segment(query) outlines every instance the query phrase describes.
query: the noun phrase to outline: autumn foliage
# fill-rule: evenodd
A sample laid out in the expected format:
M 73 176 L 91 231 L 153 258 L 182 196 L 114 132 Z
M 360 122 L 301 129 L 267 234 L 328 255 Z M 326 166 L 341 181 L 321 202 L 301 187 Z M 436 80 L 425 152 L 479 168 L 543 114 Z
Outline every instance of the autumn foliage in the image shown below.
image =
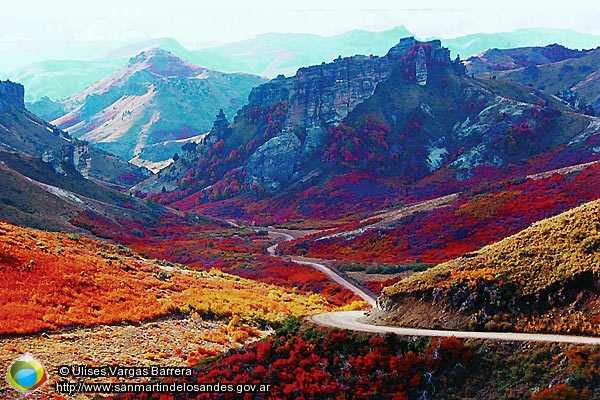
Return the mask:
M 541 220 L 600 197 L 600 189 L 596 183 L 600 178 L 600 165 L 596 164 L 587 169 L 566 175 L 554 174 L 535 179 L 505 180 L 494 183 L 488 181 L 463 192 L 453 204 L 414 214 L 399 220 L 396 227 L 370 229 L 352 236 L 343 236 L 321 239 L 319 234 L 283 244 L 281 248 L 288 254 L 298 254 L 321 258 L 333 258 L 346 261 L 394 263 L 418 260 L 427 263 L 435 263 L 447 261 L 518 232 L 536 221 Z M 349 225 L 344 225 L 339 230 L 349 230 Z M 361 224 L 350 229 L 361 228 Z
M 597 290 L 600 273 L 600 200 L 596 200 L 549 219 L 537 223 L 515 235 L 454 260 L 401 280 L 383 291 L 385 295 L 400 302 L 416 293 L 420 298 L 424 292 L 434 301 L 446 302 L 472 323 L 471 328 L 536 332 L 545 331 L 572 334 L 600 335 Z
M 273 337 L 242 350 L 234 351 L 201 368 L 193 383 L 231 383 L 235 387 L 239 384 L 270 384 L 270 390 L 266 393 L 248 393 L 244 395 L 233 393 L 219 394 L 224 399 L 242 398 L 247 399 L 260 398 L 280 399 L 301 398 L 357 399 L 367 398 L 400 399 L 414 398 L 418 393 L 432 393 L 459 380 L 464 373 L 464 367 L 469 365 L 473 353 L 455 338 L 434 339 L 413 345 L 390 336 L 351 334 L 335 331 L 323 333 L 309 329 L 305 331 L 280 331 Z M 198 399 L 213 398 L 213 394 L 193 394 Z M 188 398 L 184 393 L 163 398 Z M 139 398 L 132 394 L 118 398 Z M 156 395 L 149 398 L 156 399 L 162 398 Z M 445 381 L 437 378 L 446 375 Z
M 6 223 L 0 223 L 0 286 L 4 299 L 0 306 L 0 334 L 22 334 L 55 329 L 66 326 L 108 324 L 125 321 L 136 322 L 174 313 L 197 313 L 201 315 L 228 320 L 237 314 L 246 325 L 276 324 L 288 315 L 301 315 L 331 310 L 333 306 L 320 295 L 306 290 L 301 294 L 294 290 L 248 280 L 214 270 L 186 272 L 182 265 L 161 261 L 143 259 L 124 246 L 92 240 L 82 236 L 47 232 L 17 227 Z

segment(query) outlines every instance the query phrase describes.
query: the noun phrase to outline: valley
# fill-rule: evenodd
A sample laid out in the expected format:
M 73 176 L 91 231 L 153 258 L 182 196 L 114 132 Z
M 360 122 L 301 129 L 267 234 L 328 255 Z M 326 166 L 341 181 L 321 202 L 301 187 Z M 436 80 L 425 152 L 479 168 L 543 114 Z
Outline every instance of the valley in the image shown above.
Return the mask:
M 249 41 L 192 53 L 172 41 L 152 41 L 153 48 L 132 47 L 128 63 L 108 59 L 96 67 L 102 78 L 59 101 L 45 99 L 27 105 L 24 85 L 0 80 L 0 362 L 5 366 L 29 352 L 45 366 L 49 381 L 32 396 L 43 399 L 186 399 L 190 398 L 299 399 L 591 399 L 600 396 L 600 156 L 596 49 L 570 49 L 557 44 L 488 50 L 461 60 L 441 41 L 398 36 L 384 51 L 376 46 L 370 55 L 348 54 L 327 62 L 312 62 L 270 80 L 257 75 L 198 66 L 206 60 L 235 67 L 231 51 L 246 51 L 249 63 L 258 42 Z M 56 390 L 62 380 L 92 383 L 156 383 L 269 385 L 269 390 L 242 394 L 230 392 L 78 393 L 75 397 Z M 60 365 L 144 367 L 190 367 L 190 377 L 61 377 Z M 256 60 L 255 72 L 289 70 L 277 55 L 297 48 L 275 35 L 262 38 L 268 55 Z M 306 36 L 329 54 L 331 46 L 348 47 L 340 37 L 326 41 Z M 2 380 L 0 397 L 20 399 L 21 394 Z M 299 49 L 293 60 L 313 59 Z M 456 39 L 447 46 L 476 47 Z M 355 44 L 363 46 L 363 33 L 354 32 Z M 379 47 L 391 33 L 381 32 Z

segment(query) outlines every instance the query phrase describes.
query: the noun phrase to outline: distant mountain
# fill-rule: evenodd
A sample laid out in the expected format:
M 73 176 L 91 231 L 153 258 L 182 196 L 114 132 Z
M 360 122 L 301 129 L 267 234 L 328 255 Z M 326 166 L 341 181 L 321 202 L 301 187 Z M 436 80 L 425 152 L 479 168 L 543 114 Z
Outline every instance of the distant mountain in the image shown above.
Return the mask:
M 160 38 L 124 45 L 90 44 L 88 50 L 84 51 L 67 50 L 63 53 L 53 54 L 55 58 L 34 62 L 4 74 L 11 80 L 22 83 L 27 89 L 25 97 L 27 102 L 33 102 L 45 97 L 55 100 L 61 100 L 80 91 L 111 74 L 127 64 L 128 60 L 143 51 L 158 48 L 169 51 L 178 56 L 186 58 L 190 53 L 175 40 L 170 38 Z
M 34 101 L 44 97 L 48 97 L 54 100 L 58 100 L 80 91 L 117 70 L 125 64 L 127 59 L 119 58 L 93 61 L 67 60 L 46 60 L 29 66 L 9 74 L 10 79 L 20 82 L 27 88 L 26 101 Z
M 252 90 L 248 104 L 239 111 L 231 124 L 220 115 L 207 137 L 199 145 L 182 147 L 182 157 L 172 166 L 137 186 L 138 190 L 156 193 L 164 190 L 171 193 L 160 194 L 156 197 L 184 209 L 212 209 L 219 213 L 235 212 L 238 217 L 251 209 L 251 217 L 269 214 L 283 219 L 324 216 L 328 213 L 343 213 L 349 209 L 401 193 L 422 196 L 438 195 L 462 188 L 464 180 L 479 177 L 491 170 L 501 171 L 527 164 L 531 158 L 537 158 L 538 168 L 568 165 L 574 159 L 582 161 L 599 156 L 597 148 L 589 146 L 600 133 L 600 125 L 596 119 L 573 111 L 549 93 L 513 82 L 471 78 L 458 60 L 451 60 L 449 51 L 438 41 L 422 42 L 405 37 L 384 56 L 360 56 L 340 58 L 333 62 L 300 69 L 293 78 L 279 77 Z M 266 198 L 264 202 L 254 201 L 247 208 L 244 201 L 201 205 L 238 196 Z M 431 185 L 442 178 L 440 185 Z
M 488 34 L 480 33 L 472 34 L 450 39 L 443 39 L 444 43 L 449 47 L 454 54 L 459 54 L 463 59 L 490 49 L 508 49 L 534 46 L 539 47 L 555 44 L 559 44 L 571 49 L 592 49 L 600 46 L 600 35 L 587 34 L 569 30 L 542 28 L 531 28 L 527 29 L 521 29 L 510 32 L 504 32 Z
M 319 35 L 290 33 L 286 34 L 273 33 L 261 35 L 244 41 L 224 45 L 212 48 L 200 49 L 189 53 L 187 60 L 196 64 L 223 71 L 252 73 L 268 77 L 274 77 L 280 74 L 289 76 L 294 75 L 299 68 L 331 61 L 339 56 L 345 57 L 360 54 L 369 54 L 382 55 L 397 42 L 399 38 L 413 35 L 404 27 L 400 26 L 393 29 L 380 32 L 369 32 L 361 30 L 350 31 L 340 35 L 325 37 Z
M 46 100 L 28 106 L 42 115 L 56 117 L 53 123 L 75 136 L 141 165 L 159 169 L 167 163 L 186 141 L 197 141 L 209 130 L 215 115 L 222 107 L 230 116 L 243 104 L 252 87 L 265 81 L 254 75 L 223 73 L 192 65 L 161 49 L 153 49 L 141 53 L 130 60 L 126 66 L 81 92 L 57 103 Z
M 573 50 L 557 44 L 554 44 L 543 47 L 524 47 L 505 49 L 500 49 L 496 48 L 485 51 L 477 55 L 469 57 L 464 62 L 467 68 L 467 72 L 473 74 L 478 75 L 484 73 L 511 70 L 526 67 L 543 65 L 578 57 L 585 55 L 588 51 Z
M 22 85 L 8 81 L 0 81 L 0 149 L 10 152 L 29 155 L 42 160 L 53 167 L 55 171 L 62 175 L 71 175 L 92 178 L 110 185 L 127 186 L 150 175 L 148 171 L 130 164 L 114 155 L 90 146 L 88 142 L 77 140 L 55 126 L 48 123 L 25 109 L 24 104 L 24 89 Z M 128 176 L 124 181 L 122 176 Z
M 306 34 L 278 34 L 274 33 L 262 35 L 241 42 L 192 51 L 187 54 L 175 53 L 190 62 L 223 71 L 254 73 L 262 76 L 273 77 L 280 74 L 292 77 L 298 68 L 330 61 L 339 56 L 345 57 L 358 54 L 383 56 L 401 37 L 414 36 L 405 27 L 400 26 L 389 30 L 378 32 L 371 32 L 360 30 L 349 31 L 343 34 L 329 37 Z M 494 48 L 504 49 L 528 46 L 544 46 L 556 43 L 575 49 L 589 49 L 600 46 L 600 36 L 566 30 L 533 28 L 490 34 L 478 33 L 451 39 L 437 38 L 431 39 L 442 39 L 454 58 L 458 53 L 464 58 Z
M 545 61 L 537 59 L 527 60 L 523 58 L 513 65 L 506 63 L 506 57 L 500 57 L 501 63 L 496 63 L 497 59 L 490 63 L 489 52 L 506 54 L 504 50 L 494 50 L 484 53 L 478 57 L 473 57 L 468 60 L 468 68 L 481 71 L 481 76 L 485 78 L 506 79 L 549 92 L 563 99 L 575 110 L 591 115 L 600 115 L 600 49 L 581 51 L 568 50 L 563 48 L 558 52 L 562 55 L 555 60 L 549 59 Z M 540 54 L 549 50 L 557 50 L 558 46 L 549 46 L 544 48 L 522 49 L 515 49 L 510 51 L 523 54 L 528 50 Z M 490 67 L 494 65 L 494 71 L 485 73 L 486 65 Z M 570 57 L 567 56 L 569 52 L 573 52 Z
M 329 37 L 307 34 L 264 34 L 244 41 L 189 51 L 173 38 L 162 38 L 133 43 L 124 46 L 104 43 L 88 45 L 86 49 L 67 48 L 61 53 L 47 55 L 48 61 L 39 58 L 44 52 L 37 52 L 29 58 L 36 62 L 29 62 L 26 67 L 14 68 L 14 63 L 4 66 L 0 61 L 0 69 L 14 71 L 5 75 L 11 79 L 22 82 L 28 87 L 27 100 L 34 101 L 46 96 L 56 101 L 80 91 L 126 64 L 128 59 L 143 51 L 153 48 L 161 48 L 192 64 L 227 72 L 238 72 L 254 74 L 272 78 L 280 74 L 291 76 L 301 67 L 329 62 L 340 55 L 344 57 L 357 54 L 382 55 L 401 38 L 413 35 L 404 27 L 400 26 L 389 30 L 378 32 L 356 30 Z M 575 31 L 537 28 L 490 34 L 478 33 L 451 39 L 443 39 L 446 46 L 451 50 L 453 57 L 458 53 L 463 59 L 493 48 L 502 49 L 531 46 L 544 46 L 556 43 L 575 49 L 591 49 L 600 45 L 600 36 L 579 33 Z M 13 58 L 20 59 L 17 54 L 11 54 Z

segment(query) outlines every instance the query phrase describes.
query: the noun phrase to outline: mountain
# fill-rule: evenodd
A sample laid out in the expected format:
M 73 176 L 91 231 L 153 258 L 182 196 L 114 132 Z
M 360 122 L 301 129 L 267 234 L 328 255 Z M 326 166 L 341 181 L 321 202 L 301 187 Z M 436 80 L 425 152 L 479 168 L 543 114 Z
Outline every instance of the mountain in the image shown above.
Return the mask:
M 119 69 L 126 63 L 127 59 L 118 58 L 112 59 L 88 61 L 80 60 L 45 60 L 8 74 L 9 78 L 14 81 L 21 82 L 27 88 L 26 101 L 35 101 L 46 96 L 57 101 L 80 91 Z
M 248 40 L 211 47 L 189 50 L 172 38 L 160 38 L 126 44 L 105 43 L 89 44 L 85 47 L 65 48 L 53 53 L 37 49 L 28 55 L 15 54 L 13 48 L 6 54 L 4 68 L 0 63 L 0 69 L 13 72 L 5 74 L 7 78 L 24 83 L 28 88 L 27 101 L 36 101 L 45 96 L 57 101 L 78 92 L 126 64 L 128 59 L 152 48 L 161 48 L 190 63 L 221 71 L 255 74 L 271 78 L 281 74 L 292 76 L 301 67 L 330 61 L 339 56 L 343 57 L 358 54 L 382 55 L 397 42 L 397 38 L 412 35 L 404 26 L 378 32 L 356 30 L 329 37 L 307 34 L 264 34 Z M 490 34 L 475 34 L 449 39 L 442 39 L 453 55 L 458 54 L 465 58 L 493 48 L 506 49 L 527 46 L 542 46 L 558 43 L 570 48 L 588 49 L 600 46 L 600 36 L 580 33 L 574 31 L 536 28 Z M 15 68 L 20 63 L 25 66 Z
M 543 47 L 525 47 L 506 49 L 500 49 L 496 48 L 485 51 L 477 55 L 467 58 L 464 63 L 467 68 L 468 73 L 478 75 L 483 73 L 510 70 L 526 67 L 543 65 L 565 60 L 584 56 L 588 51 L 572 50 L 557 44 L 553 44 Z
M 357 56 L 338 59 L 332 63 L 303 68 L 292 78 L 279 77 L 252 90 L 248 104 L 239 111 L 230 125 L 221 115 L 202 144 L 182 148 L 182 157 L 171 167 L 137 186 L 137 190 L 153 193 L 172 191 L 156 197 L 177 207 L 255 218 L 261 215 L 278 220 L 318 217 L 328 219 L 334 213 L 341 216 L 360 205 L 367 208 L 392 197 L 434 197 L 462 189 L 467 180 L 474 182 L 490 170 L 504 171 L 513 166 L 525 166 L 533 157 L 546 160 L 536 168 L 549 169 L 597 158 L 598 151 L 589 146 L 600 133 L 597 119 L 576 113 L 549 93 L 505 80 L 472 79 L 458 60 L 451 61 L 449 51 L 438 41 L 422 42 L 406 37 L 383 56 Z M 220 199 L 234 198 L 241 195 L 240 201 L 213 203 Z M 442 186 L 432 185 L 439 177 L 445 176 Z M 244 195 L 254 199 L 250 207 Z
M 540 54 L 554 54 L 544 62 L 539 59 L 520 60 L 512 66 L 505 64 L 489 63 L 490 58 L 485 53 L 481 56 L 469 59 L 469 67 L 473 66 L 480 71 L 482 78 L 506 79 L 547 91 L 563 99 L 574 109 L 590 115 L 598 115 L 600 111 L 600 54 L 600 49 L 577 51 L 569 50 L 555 45 L 542 48 L 522 49 L 510 50 L 514 54 L 522 54 L 528 51 Z M 493 66 L 494 72 L 488 72 L 489 68 L 477 68 L 488 62 L 487 67 Z M 506 57 L 501 59 L 506 61 Z
M 379 32 L 370 32 L 362 30 L 356 30 L 329 37 L 305 34 L 280 34 L 274 33 L 261 35 L 241 42 L 227 44 L 216 47 L 196 50 L 187 54 L 175 53 L 190 62 L 223 71 L 251 73 L 269 77 L 274 77 L 280 74 L 292 77 L 300 67 L 331 61 L 339 56 L 345 57 L 360 54 L 384 55 L 388 49 L 396 44 L 399 37 L 413 36 L 411 32 L 403 26 Z M 453 38 L 431 38 L 426 40 L 441 39 L 454 56 L 458 54 L 465 58 L 493 48 L 507 49 L 528 46 L 543 46 L 558 43 L 570 48 L 581 49 L 591 49 L 600 45 L 600 36 L 559 29 L 534 28 L 490 34 L 480 33 Z
M 546 331 L 598 335 L 598 277 L 600 273 L 600 201 L 596 200 L 552 218 L 536 223 L 515 235 L 449 262 L 441 264 L 424 272 L 417 273 L 385 289 L 379 303 L 393 313 L 387 318 L 405 326 L 435 323 L 439 326 L 453 329 L 464 327 L 494 330 Z M 414 313 L 401 314 L 406 308 L 422 310 L 423 315 L 413 319 Z
M 358 54 L 383 54 L 396 43 L 397 38 L 412 35 L 405 27 L 400 26 L 393 29 L 380 32 L 370 32 L 362 30 L 356 30 L 329 37 L 324 37 L 319 35 L 290 33 L 286 34 L 274 33 L 264 34 L 248 40 L 190 52 L 188 61 L 219 70 L 231 72 L 243 72 L 257 74 L 262 76 L 273 77 L 282 74 L 289 76 L 295 74 L 298 69 L 304 66 L 328 62 L 341 55 L 343 57 Z
M 38 56 L 26 65 L 4 74 L 11 80 L 22 83 L 28 89 L 25 98 L 27 102 L 35 102 L 42 98 L 47 97 L 55 101 L 60 100 L 79 92 L 109 75 L 126 65 L 129 59 L 144 51 L 154 48 L 160 48 L 181 57 L 187 57 L 190 53 L 175 40 L 170 38 L 159 38 L 124 45 L 115 43 L 109 44 L 104 43 L 96 44 L 89 44 L 87 49 L 79 49 L 63 49 L 57 53 L 48 55 L 50 58 L 37 60 Z
M 130 183 L 128 178 L 124 180 L 123 176 L 137 176 L 134 181 L 148 177 L 149 172 L 130 164 L 114 155 L 91 146 L 87 142 L 75 139 L 55 126 L 46 122 L 27 110 L 24 104 L 24 86 L 8 81 L 0 81 L 0 149 L 7 151 L 26 154 L 40 159 L 52 166 L 59 173 L 63 175 L 73 175 L 96 179 L 109 185 L 115 185 L 126 186 Z
M 582 33 L 571 30 L 543 28 L 529 28 L 527 29 L 521 29 L 510 32 L 503 32 L 487 34 L 481 33 L 477 33 L 449 39 L 443 39 L 444 43 L 452 50 L 453 54 L 460 54 L 462 58 L 467 58 L 490 49 L 507 49 L 536 46 L 540 47 L 558 43 L 568 48 L 575 49 L 592 49 L 600 46 L 600 36 L 591 34 Z
M 54 115 L 62 107 L 62 115 L 52 122 L 72 135 L 130 160 L 137 165 L 159 168 L 166 165 L 183 144 L 189 141 L 198 141 L 210 128 L 214 115 L 221 108 L 231 115 L 244 101 L 251 88 L 263 82 L 261 78 L 252 75 L 223 73 L 192 65 L 161 49 L 152 49 L 132 58 L 126 66 L 81 92 L 59 102 L 60 106 L 45 99 L 46 107 L 51 106 L 50 114 L 41 102 L 29 107 L 34 110 L 39 110 L 44 115 Z
M 24 106 L 24 89 L 22 85 L 8 81 L 0 81 L 0 170 L 0 184 L 3 188 L 0 198 L 0 219 L 16 224 L 43 229 L 77 232 L 89 231 L 91 227 L 76 223 L 84 215 L 96 215 L 118 227 L 136 221 L 142 221 L 149 225 L 155 224 L 157 219 L 171 214 L 160 207 L 120 192 L 151 175 L 148 170 L 135 166 L 116 156 L 94 147 L 87 142 L 76 139 L 26 110 Z
M 296 127 L 304 131 L 300 134 L 306 139 L 303 154 L 313 156 L 325 139 L 325 131 L 321 124 L 329 124 L 341 121 L 353 107 L 374 93 L 376 85 L 391 75 L 395 65 L 392 59 L 401 57 L 393 54 L 389 57 L 361 56 L 339 58 L 332 63 L 300 69 L 293 78 L 278 77 L 270 82 L 253 89 L 249 96 L 249 104 L 239 110 L 230 129 L 224 114 L 219 114 L 210 133 L 199 146 L 182 148 L 184 155 L 181 160 L 141 186 L 141 190 L 158 191 L 164 186 L 167 190 L 174 190 L 178 181 L 192 163 L 197 162 L 193 175 L 208 185 L 224 175 L 228 170 L 239 166 L 263 146 L 261 151 L 270 149 L 271 156 L 280 158 L 281 164 L 275 161 L 265 168 L 263 156 L 256 155 L 256 173 L 263 176 L 257 178 L 273 188 L 279 188 L 281 181 L 288 181 L 297 159 L 300 140 L 290 131 Z M 401 42 L 401 46 L 407 48 L 414 43 L 414 39 Z M 202 153 L 198 162 L 198 151 Z

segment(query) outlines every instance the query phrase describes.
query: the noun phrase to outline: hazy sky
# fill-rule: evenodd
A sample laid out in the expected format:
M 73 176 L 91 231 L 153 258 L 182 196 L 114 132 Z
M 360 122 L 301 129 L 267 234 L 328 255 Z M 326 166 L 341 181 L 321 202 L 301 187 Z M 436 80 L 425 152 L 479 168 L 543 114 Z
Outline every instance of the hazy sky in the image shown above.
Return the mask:
M 308 32 L 327 36 L 358 28 L 376 31 L 403 25 L 422 38 L 433 36 L 448 38 L 476 32 L 493 32 L 513 30 L 524 27 L 539 27 L 568 28 L 584 32 L 600 34 L 600 9 L 593 8 L 595 1 L 524 1 L 504 0 L 496 3 L 507 7 L 502 9 L 482 9 L 483 0 L 477 2 L 462 0 L 444 1 L 334 0 L 256 1 L 212 0 L 208 1 L 158 0 L 131 1 L 123 0 L 84 1 L 80 0 L 13 1 L 2 4 L 0 11 L 0 44 L 10 42 L 42 42 L 46 44 L 67 44 L 111 40 L 124 41 L 173 36 L 189 48 L 208 43 L 237 41 L 267 32 Z
M 268 32 L 301 32 L 329 36 L 355 29 L 380 31 L 403 25 L 421 39 L 433 37 L 450 38 L 472 33 L 509 31 L 530 27 L 544 27 L 570 29 L 600 35 L 600 11 L 592 0 L 529 0 L 504 0 L 494 3 L 506 7 L 498 9 L 482 8 L 486 1 L 460 0 L 443 1 L 421 0 L 408 1 L 376 0 L 208 0 L 89 0 L 22 0 L 3 3 L 0 7 L 0 71 L 6 72 L 31 63 L 51 58 L 95 59 L 104 55 L 104 51 L 129 42 L 172 36 L 189 49 L 247 39 Z

